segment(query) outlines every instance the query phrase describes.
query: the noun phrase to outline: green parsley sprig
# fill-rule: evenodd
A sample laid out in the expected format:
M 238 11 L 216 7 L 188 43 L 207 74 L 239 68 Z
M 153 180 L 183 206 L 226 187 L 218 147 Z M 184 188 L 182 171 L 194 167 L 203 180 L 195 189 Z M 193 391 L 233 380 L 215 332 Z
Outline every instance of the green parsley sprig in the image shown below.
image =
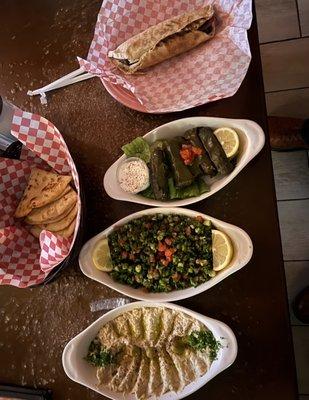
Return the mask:
M 193 348 L 197 350 L 204 350 L 209 349 L 209 354 L 211 361 L 214 361 L 217 357 L 218 352 L 222 345 L 220 341 L 216 340 L 212 332 L 207 330 L 202 330 L 200 331 L 194 331 L 188 336 L 187 340 L 187 344 Z

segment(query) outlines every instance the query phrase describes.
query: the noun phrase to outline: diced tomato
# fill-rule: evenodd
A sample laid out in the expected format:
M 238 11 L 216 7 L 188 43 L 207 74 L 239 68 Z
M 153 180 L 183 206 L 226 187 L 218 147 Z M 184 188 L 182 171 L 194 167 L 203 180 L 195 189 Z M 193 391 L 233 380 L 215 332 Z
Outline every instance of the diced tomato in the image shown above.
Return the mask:
M 180 154 L 183 160 L 190 159 L 192 157 L 191 150 L 189 149 L 183 148 L 180 150 Z
M 123 259 L 124 258 L 127 258 L 128 257 L 128 253 L 126 251 L 122 251 L 121 255 Z
M 204 220 L 202 216 L 196 216 L 196 220 L 200 222 L 203 222 Z
M 165 238 L 164 240 L 167 245 L 170 246 L 172 243 L 173 242 L 171 238 Z
M 135 255 L 133 254 L 129 254 L 129 259 L 131 260 L 135 260 Z
M 189 145 L 187 145 L 183 144 L 181 149 L 180 151 L 180 155 L 185 165 L 189 165 L 193 162 L 195 157 L 201 155 L 203 151 L 200 147 Z
M 192 152 L 196 155 L 201 155 L 203 152 L 203 150 L 199 147 L 192 146 Z
M 165 255 L 165 257 L 170 257 L 174 254 L 176 250 L 171 248 L 167 249 L 166 249 L 164 253 Z
M 161 242 L 160 241 L 158 245 L 158 249 L 160 252 L 164 252 L 166 249 L 167 248 L 166 244 L 165 244 Z
M 165 256 L 166 258 L 170 258 L 173 254 L 174 253 L 173 249 L 169 249 L 165 250 Z
M 161 262 L 163 265 L 164 266 L 168 266 L 168 265 L 170 261 L 166 259 L 162 259 Z

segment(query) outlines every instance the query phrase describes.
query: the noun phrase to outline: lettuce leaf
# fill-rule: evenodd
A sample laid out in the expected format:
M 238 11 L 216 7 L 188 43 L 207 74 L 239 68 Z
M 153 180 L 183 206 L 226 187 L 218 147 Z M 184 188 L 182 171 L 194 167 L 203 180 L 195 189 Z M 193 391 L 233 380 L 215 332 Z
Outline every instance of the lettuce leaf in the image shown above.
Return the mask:
M 200 194 L 199 188 L 197 182 L 194 182 L 190 185 L 186 187 L 182 188 L 176 188 L 175 184 L 174 183 L 173 178 L 168 178 L 168 183 L 170 199 L 185 199 L 187 198 L 199 196 Z
M 137 137 L 131 142 L 121 147 L 123 151 L 127 157 L 137 157 L 143 160 L 147 163 L 151 162 L 150 161 L 150 147 L 148 143 L 141 137 Z
M 144 197 L 151 199 L 155 199 L 153 191 L 151 186 L 148 187 L 148 188 L 143 191 L 138 193 L 138 194 L 143 196 Z
M 199 192 L 200 195 L 206 192 L 209 192 L 210 190 L 209 186 L 207 184 L 203 178 L 203 177 L 199 176 L 201 177 L 198 177 L 197 184 L 198 184 Z

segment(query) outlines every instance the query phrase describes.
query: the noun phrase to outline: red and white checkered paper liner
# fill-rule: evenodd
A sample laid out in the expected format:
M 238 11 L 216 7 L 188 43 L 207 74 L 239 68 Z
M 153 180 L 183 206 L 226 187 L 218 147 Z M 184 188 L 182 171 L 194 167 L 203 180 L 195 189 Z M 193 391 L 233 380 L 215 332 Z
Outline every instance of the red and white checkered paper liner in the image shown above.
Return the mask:
M 79 180 L 75 165 L 67 147 L 58 129 L 49 121 L 41 116 L 15 109 L 12 124 L 11 132 L 23 145 L 20 160 L 9 159 L 0 157 L 0 284 L 16 286 L 22 288 L 43 282 L 46 277 L 69 253 L 74 243 L 79 226 L 80 216 L 80 203 Z M 33 237 L 25 228 L 22 222 L 14 219 L 13 215 L 29 179 L 30 172 L 33 167 L 37 167 L 48 170 L 52 169 L 60 174 L 71 174 L 78 193 L 78 210 L 77 221 L 73 237 L 69 239 L 61 237 L 47 231 L 42 232 L 39 240 Z
M 131 91 L 141 104 L 150 112 L 167 112 L 178 111 L 216 100 L 231 96 L 237 91 L 246 74 L 251 59 L 251 55 L 247 35 L 252 20 L 252 7 L 251 0 L 172 0 L 168 1 L 152 0 L 104 0 L 98 16 L 93 40 L 86 60 L 79 59 L 80 65 L 87 71 L 99 75 L 102 79 L 122 86 Z M 120 44 L 131 37 L 147 28 L 164 20 L 201 7 L 211 3 L 215 6 L 218 22 L 217 33 L 213 39 L 182 55 L 175 57 L 149 69 L 145 74 L 136 75 L 126 75 L 120 72 L 109 60 L 107 56 L 109 50 L 113 50 Z

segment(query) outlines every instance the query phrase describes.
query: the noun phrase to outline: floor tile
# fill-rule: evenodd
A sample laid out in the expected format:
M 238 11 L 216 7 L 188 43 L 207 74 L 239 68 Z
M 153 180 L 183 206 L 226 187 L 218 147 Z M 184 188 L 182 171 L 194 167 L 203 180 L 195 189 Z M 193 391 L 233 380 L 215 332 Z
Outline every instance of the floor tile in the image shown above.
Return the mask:
M 309 118 L 309 111 L 308 107 L 309 101 L 309 87 L 304 89 L 300 89 L 283 91 L 278 92 L 266 93 L 267 114 L 275 116 L 282 116 L 300 118 Z
M 272 152 L 272 158 L 274 173 L 277 199 L 280 200 L 309 198 L 309 172 L 307 151 L 286 152 Z
M 262 64 L 265 89 L 266 92 L 273 91 L 309 87 L 308 58 L 309 60 L 309 38 L 302 38 L 299 39 L 260 45 L 261 52 Z
M 309 36 L 309 1 L 307 0 L 297 0 L 298 2 L 299 16 L 300 20 L 301 30 L 302 36 Z
M 278 201 L 278 208 L 283 254 L 284 260 L 309 260 L 309 245 L 308 247 L 309 239 L 309 200 L 293 200 L 289 201 Z
M 297 373 L 298 383 L 298 389 L 300 394 L 304 394 L 309 393 L 309 326 L 296 326 L 292 328 L 295 356 Z
M 309 261 L 300 261 L 296 262 L 284 262 L 285 269 L 285 273 L 287 286 L 288 297 L 290 309 L 290 317 L 292 325 L 303 325 L 295 316 L 292 309 L 291 305 L 293 301 L 297 294 L 309 284 Z
M 271 0 L 256 0 L 255 2 L 257 17 L 260 44 L 261 43 L 272 41 L 277 41 L 290 38 L 296 38 L 300 36 L 296 5 L 295 0 L 279 0 L 275 1 Z

